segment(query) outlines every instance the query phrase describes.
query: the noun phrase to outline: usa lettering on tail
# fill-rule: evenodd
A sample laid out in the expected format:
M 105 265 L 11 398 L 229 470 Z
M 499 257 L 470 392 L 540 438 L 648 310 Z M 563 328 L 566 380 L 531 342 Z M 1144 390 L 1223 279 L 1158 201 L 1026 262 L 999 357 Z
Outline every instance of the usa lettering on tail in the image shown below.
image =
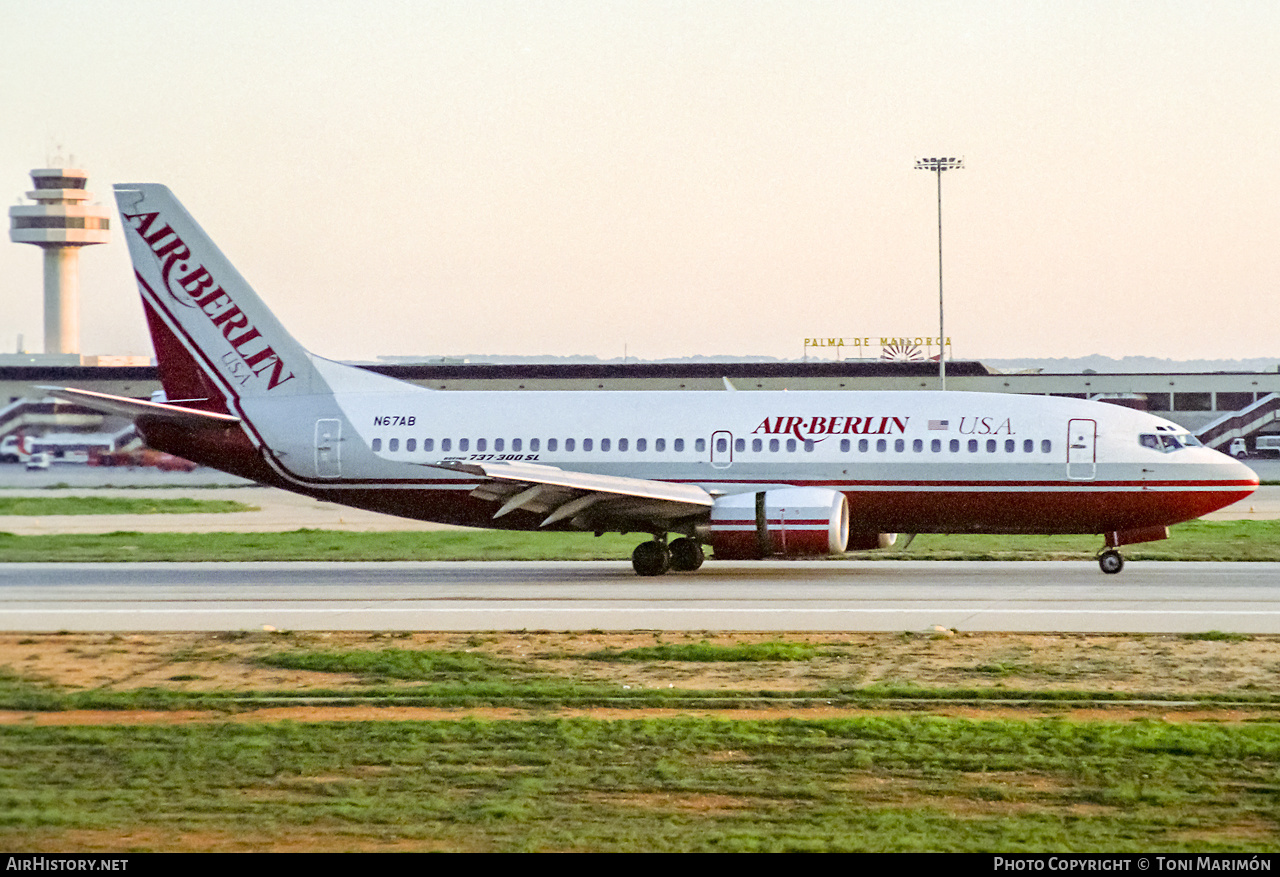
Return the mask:
M 114 188 L 167 400 L 161 404 L 63 387 L 55 394 L 93 408 L 133 417 L 149 446 L 267 484 L 321 499 L 421 520 L 501 529 L 647 533 L 631 560 L 641 576 L 698 569 L 708 546 L 717 560 L 828 556 L 887 547 L 898 533 L 1101 534 L 1100 567 L 1110 574 L 1122 569 L 1121 545 L 1166 538 L 1169 525 L 1195 518 L 1250 495 L 1259 480 L 1240 462 L 1207 448 L 1175 423 L 1131 409 L 1074 399 L 956 392 L 462 392 L 429 390 L 317 357 L 299 345 L 165 186 L 135 183 Z

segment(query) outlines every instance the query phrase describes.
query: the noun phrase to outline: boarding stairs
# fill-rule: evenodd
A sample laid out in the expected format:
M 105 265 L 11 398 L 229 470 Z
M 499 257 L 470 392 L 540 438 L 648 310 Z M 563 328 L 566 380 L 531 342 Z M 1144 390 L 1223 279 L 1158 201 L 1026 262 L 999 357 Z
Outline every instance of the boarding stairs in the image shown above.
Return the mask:
M 1251 405 L 1238 411 L 1225 414 L 1202 427 L 1197 433 L 1197 438 L 1204 444 L 1210 447 L 1225 451 L 1233 439 L 1249 437 L 1273 422 L 1280 421 L 1280 394 L 1271 393 L 1259 399 Z

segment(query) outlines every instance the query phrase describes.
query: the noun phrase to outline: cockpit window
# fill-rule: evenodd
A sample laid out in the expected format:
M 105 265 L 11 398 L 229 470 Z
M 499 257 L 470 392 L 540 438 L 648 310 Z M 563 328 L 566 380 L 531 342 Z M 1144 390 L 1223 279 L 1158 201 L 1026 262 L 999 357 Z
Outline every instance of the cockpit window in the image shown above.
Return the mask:
M 1176 451 L 1186 447 L 1196 447 L 1202 445 L 1196 437 L 1188 433 L 1176 435 L 1163 433 L 1159 434 L 1141 434 L 1138 439 L 1141 446 L 1167 453 Z

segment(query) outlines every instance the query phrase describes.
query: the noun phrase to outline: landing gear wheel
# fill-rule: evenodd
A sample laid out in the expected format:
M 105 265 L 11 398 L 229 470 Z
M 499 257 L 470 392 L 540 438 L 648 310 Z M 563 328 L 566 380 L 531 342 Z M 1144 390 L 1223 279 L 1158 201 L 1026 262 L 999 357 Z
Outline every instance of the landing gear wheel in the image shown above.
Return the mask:
M 1124 566 L 1124 559 L 1120 553 L 1114 550 L 1106 550 L 1098 558 L 1099 565 L 1102 572 L 1106 574 L 1115 574 L 1120 572 Z
M 672 567 L 672 554 L 666 545 L 656 540 L 642 543 L 633 551 L 632 558 L 633 569 L 639 576 L 658 576 L 666 573 Z
M 695 539 L 684 537 L 671 542 L 669 546 L 669 551 L 671 558 L 671 569 L 677 571 L 695 571 L 703 564 L 705 557 L 702 547 Z

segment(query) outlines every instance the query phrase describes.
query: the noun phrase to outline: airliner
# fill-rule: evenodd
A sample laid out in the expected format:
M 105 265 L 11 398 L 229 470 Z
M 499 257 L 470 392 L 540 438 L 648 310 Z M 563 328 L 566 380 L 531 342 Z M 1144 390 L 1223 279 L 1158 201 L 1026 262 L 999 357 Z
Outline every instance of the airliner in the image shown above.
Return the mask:
M 122 184 L 114 189 L 163 384 L 163 398 L 140 400 L 69 388 L 54 390 L 60 398 L 133 419 L 150 447 L 259 482 L 323 500 L 424 521 L 510 530 L 648 534 L 631 556 L 635 573 L 644 576 L 699 569 L 709 547 L 715 559 L 823 557 L 890 546 L 900 534 L 946 533 L 1102 535 L 1098 563 L 1105 574 L 1122 570 L 1120 546 L 1167 538 L 1169 528 L 1249 496 L 1259 481 L 1244 464 L 1202 445 L 1178 424 L 1128 408 L 1077 399 L 963 392 L 802 392 L 734 391 L 727 379 L 725 392 L 434 391 L 313 355 L 297 343 L 167 187 L 157 184 Z

